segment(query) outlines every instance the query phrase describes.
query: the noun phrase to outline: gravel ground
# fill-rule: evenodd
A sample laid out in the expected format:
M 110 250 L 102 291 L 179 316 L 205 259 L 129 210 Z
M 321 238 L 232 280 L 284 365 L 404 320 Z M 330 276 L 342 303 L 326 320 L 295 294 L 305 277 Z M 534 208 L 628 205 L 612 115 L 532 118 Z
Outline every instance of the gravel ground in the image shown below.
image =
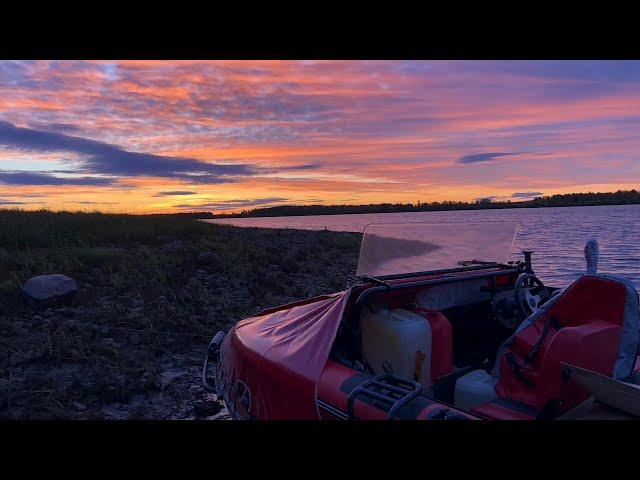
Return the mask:
M 0 250 L 0 272 L 7 278 L 25 278 L 32 274 L 63 273 L 77 281 L 79 290 L 71 304 L 36 308 L 23 302 L 18 283 L 5 283 L 0 293 L 0 419 L 226 419 L 226 411 L 213 393 L 206 392 L 200 383 L 201 366 L 210 337 L 219 329 L 227 329 L 236 322 L 265 308 L 317 295 L 341 290 L 353 283 L 360 236 L 348 233 L 258 229 L 212 226 L 212 235 L 160 235 L 152 242 L 132 242 L 53 251 L 45 249 Z

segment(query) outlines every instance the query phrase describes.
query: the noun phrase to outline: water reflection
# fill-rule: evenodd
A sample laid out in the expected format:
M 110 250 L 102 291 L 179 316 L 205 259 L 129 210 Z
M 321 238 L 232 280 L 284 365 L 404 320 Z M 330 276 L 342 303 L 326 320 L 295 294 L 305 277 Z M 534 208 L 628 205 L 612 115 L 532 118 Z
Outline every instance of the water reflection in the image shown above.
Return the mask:
M 402 224 L 370 224 L 365 228 L 357 271 L 357 275 L 365 275 L 376 276 L 457 268 L 464 261 L 494 262 L 508 260 L 519 224 L 512 222 L 423 223 L 415 222 L 406 222 Z

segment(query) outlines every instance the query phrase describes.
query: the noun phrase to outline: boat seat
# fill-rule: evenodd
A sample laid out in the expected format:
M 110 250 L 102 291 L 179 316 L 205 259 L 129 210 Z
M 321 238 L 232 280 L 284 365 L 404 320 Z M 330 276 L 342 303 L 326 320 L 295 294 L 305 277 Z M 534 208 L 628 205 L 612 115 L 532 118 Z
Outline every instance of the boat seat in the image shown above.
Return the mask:
M 622 380 L 629 378 L 634 369 L 638 351 L 638 330 L 639 320 L 638 295 L 633 286 L 626 280 L 601 275 L 593 276 L 584 275 L 563 292 L 552 299 L 537 312 L 524 321 L 513 336 L 503 343 L 499 350 L 491 377 L 473 371 L 460 379 L 456 385 L 456 400 L 459 392 L 466 405 L 488 417 L 497 411 L 491 399 L 482 406 L 482 400 L 490 395 L 490 384 L 498 398 L 517 402 L 533 409 L 537 416 L 554 415 L 571 408 L 587 398 L 588 394 L 566 377 L 563 362 L 578 366 Z
M 501 359 L 501 379 L 494 387 L 500 398 L 509 398 L 533 406 L 539 413 L 552 402 L 558 402 L 557 408 L 568 409 L 585 400 L 589 395 L 565 376 L 563 362 L 584 368 L 610 376 L 616 359 L 621 330 L 620 326 L 601 321 L 595 321 L 584 325 L 561 328 L 546 341 L 540 354 L 540 361 L 532 363 L 530 368 L 522 368 L 520 375 L 515 372 L 504 355 Z

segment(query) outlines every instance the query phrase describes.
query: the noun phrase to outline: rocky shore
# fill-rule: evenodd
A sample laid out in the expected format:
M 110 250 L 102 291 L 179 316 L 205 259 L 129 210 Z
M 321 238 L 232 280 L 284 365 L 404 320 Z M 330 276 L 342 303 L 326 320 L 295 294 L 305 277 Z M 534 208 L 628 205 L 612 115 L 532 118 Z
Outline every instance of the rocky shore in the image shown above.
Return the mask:
M 138 239 L 93 241 L 91 246 L 40 246 L 28 249 L 0 243 L 0 419 L 222 419 L 227 414 L 215 395 L 206 392 L 200 382 L 201 366 L 210 337 L 219 329 L 227 329 L 236 322 L 265 308 L 312 296 L 341 290 L 353 283 L 361 235 L 348 233 L 242 228 L 205 224 L 190 231 L 163 233 Z M 29 277 L 62 273 L 74 281 L 77 290 L 46 302 L 35 299 L 26 290 Z

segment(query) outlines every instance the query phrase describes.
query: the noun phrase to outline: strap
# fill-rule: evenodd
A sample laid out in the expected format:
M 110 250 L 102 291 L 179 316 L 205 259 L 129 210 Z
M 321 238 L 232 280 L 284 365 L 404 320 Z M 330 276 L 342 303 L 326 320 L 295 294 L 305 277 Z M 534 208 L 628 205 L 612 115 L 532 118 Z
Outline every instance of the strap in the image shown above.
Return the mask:
M 522 367 L 517 361 L 513 353 L 509 351 L 504 354 L 504 356 L 507 362 L 515 376 L 527 386 L 530 388 L 535 388 L 535 383 L 528 378 L 523 375 L 522 371 Z
M 548 334 L 551 326 L 553 326 L 557 332 L 559 330 L 563 327 L 555 316 L 550 316 L 543 328 L 542 334 L 538 340 L 527 355 L 524 360 L 524 364 L 527 365 L 533 363 L 545 341 Z

